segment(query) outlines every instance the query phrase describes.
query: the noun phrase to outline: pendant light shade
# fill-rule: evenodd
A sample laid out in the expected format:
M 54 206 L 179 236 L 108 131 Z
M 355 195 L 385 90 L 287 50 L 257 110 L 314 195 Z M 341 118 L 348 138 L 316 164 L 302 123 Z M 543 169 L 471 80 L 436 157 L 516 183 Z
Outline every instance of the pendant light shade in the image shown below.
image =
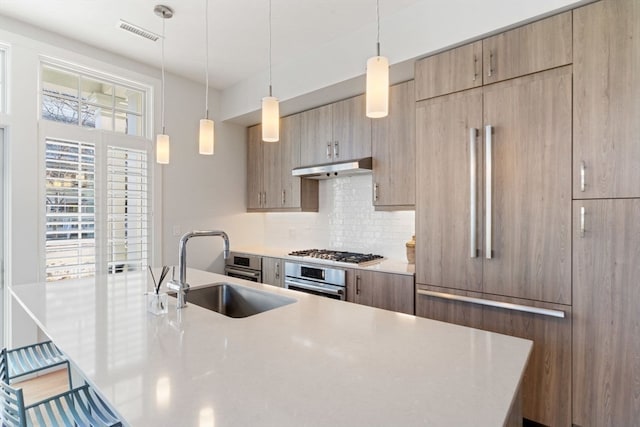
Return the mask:
M 209 68 L 208 53 L 209 47 L 208 38 L 208 0 L 205 0 L 205 65 L 205 79 L 206 83 L 205 88 L 205 118 L 200 120 L 199 133 L 199 154 L 204 155 L 214 155 L 214 141 L 215 143 L 214 122 L 208 118 L 208 105 L 209 83 Z
M 370 118 L 381 118 L 388 116 L 389 104 L 389 62 L 387 58 L 380 55 L 380 23 L 379 0 L 376 0 L 377 28 L 377 55 L 368 59 L 366 70 L 366 116 Z
M 214 155 L 214 122 L 209 119 L 200 119 L 199 136 L 199 153 L 203 155 Z
M 170 139 L 168 135 L 164 134 L 158 134 L 156 138 L 156 162 L 160 164 L 169 164 L 170 158 Z
M 277 98 L 272 96 L 262 98 L 262 140 L 266 142 L 275 142 L 279 141 L 279 102 Z
M 271 58 L 272 54 L 271 42 L 272 38 L 271 17 L 271 0 L 269 0 L 269 81 L 269 96 L 262 98 L 262 140 L 266 142 L 279 142 L 279 102 L 277 98 L 272 96 L 272 74 L 271 70 L 272 66 L 272 62 Z
M 157 5 L 154 9 L 155 14 L 162 18 L 163 22 L 162 29 L 162 38 L 161 77 L 161 117 L 162 133 L 156 135 L 156 162 L 160 164 L 168 164 L 170 159 L 170 139 L 165 130 L 165 80 L 164 57 L 165 21 L 173 16 L 173 10 L 167 6 L 161 5 Z
M 375 56 L 368 59 L 367 63 L 366 82 L 366 116 L 372 118 L 381 118 L 388 116 L 389 94 L 389 60 L 385 57 L 379 56 Z

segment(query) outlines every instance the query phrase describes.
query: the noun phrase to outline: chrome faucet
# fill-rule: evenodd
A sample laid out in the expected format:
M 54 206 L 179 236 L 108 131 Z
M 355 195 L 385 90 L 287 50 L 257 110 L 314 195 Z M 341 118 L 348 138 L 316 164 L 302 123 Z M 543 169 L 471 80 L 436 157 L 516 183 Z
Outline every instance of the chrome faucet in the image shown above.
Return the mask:
M 175 290 L 177 294 L 177 310 L 186 307 L 186 293 L 189 289 L 189 285 L 186 281 L 186 265 L 187 261 L 186 250 L 186 245 L 188 240 L 193 237 L 208 236 L 220 236 L 224 241 L 224 259 L 228 258 L 229 254 L 229 240 L 228 236 L 224 231 L 212 230 L 206 230 L 202 231 L 192 231 L 184 234 L 181 238 L 179 244 L 179 277 L 177 281 L 173 276 L 171 281 L 168 282 L 167 287 L 172 290 Z

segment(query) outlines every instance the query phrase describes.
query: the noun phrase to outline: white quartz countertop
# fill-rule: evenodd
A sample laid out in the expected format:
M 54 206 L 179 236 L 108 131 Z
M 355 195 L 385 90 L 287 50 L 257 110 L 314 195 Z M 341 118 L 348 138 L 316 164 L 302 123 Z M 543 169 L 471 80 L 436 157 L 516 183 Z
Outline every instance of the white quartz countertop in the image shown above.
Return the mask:
M 518 389 L 532 345 L 530 341 L 292 291 L 196 270 L 188 270 L 187 279 L 191 286 L 226 281 L 293 297 L 298 302 L 247 318 L 235 319 L 192 305 L 177 312 L 174 299 L 170 298 L 169 313 L 158 317 L 146 312 L 143 293 L 150 285 L 145 273 L 126 273 L 81 280 L 12 286 L 11 293 L 42 329 L 131 426 L 189 426 L 208 427 L 247 426 L 475 426 L 502 426 Z
M 395 274 L 410 275 L 414 275 L 416 266 L 405 261 L 385 258 L 380 261 L 373 264 L 361 266 L 354 264 L 336 262 L 317 258 L 293 256 L 287 255 L 292 251 L 284 249 L 265 247 L 234 247 L 231 251 L 239 253 L 256 255 L 283 259 L 303 263 L 311 263 L 338 266 L 344 268 L 348 268 L 375 271 Z

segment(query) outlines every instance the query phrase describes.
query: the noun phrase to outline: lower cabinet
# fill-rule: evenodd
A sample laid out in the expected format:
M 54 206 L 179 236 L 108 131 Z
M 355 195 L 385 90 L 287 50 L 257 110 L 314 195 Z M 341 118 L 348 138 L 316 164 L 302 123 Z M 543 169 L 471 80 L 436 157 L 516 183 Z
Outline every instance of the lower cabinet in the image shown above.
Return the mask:
M 279 258 L 263 257 L 262 260 L 262 281 L 263 283 L 275 286 L 282 287 L 284 286 L 283 273 L 283 260 Z
M 348 270 L 347 293 L 347 301 L 378 308 L 410 314 L 414 314 L 415 289 L 414 288 L 414 276 L 361 270 Z
M 416 315 L 436 320 L 448 322 L 532 340 L 534 344 L 522 385 L 523 409 L 523 417 L 544 425 L 562 427 L 571 425 L 571 370 L 572 344 L 571 337 L 572 311 L 570 306 L 538 302 L 520 299 L 500 297 L 473 292 L 459 291 L 446 288 L 418 285 L 416 297 Z

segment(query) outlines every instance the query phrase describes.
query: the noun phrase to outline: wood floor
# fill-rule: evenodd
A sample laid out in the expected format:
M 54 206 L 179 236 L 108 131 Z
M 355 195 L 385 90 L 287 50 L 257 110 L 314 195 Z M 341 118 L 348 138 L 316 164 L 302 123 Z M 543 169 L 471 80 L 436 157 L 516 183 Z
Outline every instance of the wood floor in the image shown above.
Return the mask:
M 12 386 L 23 389 L 23 392 L 25 400 L 25 405 L 29 405 L 33 402 L 39 401 L 51 396 L 61 393 L 69 389 L 67 369 L 62 369 L 25 381 L 12 383 Z

